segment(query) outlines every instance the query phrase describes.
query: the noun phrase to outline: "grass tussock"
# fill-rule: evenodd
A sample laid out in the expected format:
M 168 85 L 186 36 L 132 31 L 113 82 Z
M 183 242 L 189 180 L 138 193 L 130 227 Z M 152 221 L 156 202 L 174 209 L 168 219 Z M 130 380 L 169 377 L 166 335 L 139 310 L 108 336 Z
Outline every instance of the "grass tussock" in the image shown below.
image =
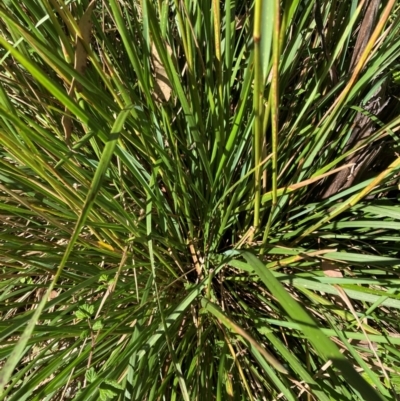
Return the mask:
M 396 1 L 215 1 L 118 1 L 6 0 L 0 6 L 0 353 L 0 401 L 41 400 L 323 400 L 393 400 L 400 393 L 399 272 L 400 216 L 398 182 L 400 159 L 398 153 L 400 63 L 399 7 Z

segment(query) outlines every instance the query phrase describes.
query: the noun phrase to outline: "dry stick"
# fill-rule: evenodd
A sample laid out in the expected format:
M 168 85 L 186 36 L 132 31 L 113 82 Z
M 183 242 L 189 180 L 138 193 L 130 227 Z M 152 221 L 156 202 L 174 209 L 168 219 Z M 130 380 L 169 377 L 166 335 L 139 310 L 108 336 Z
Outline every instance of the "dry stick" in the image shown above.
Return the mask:
M 193 243 L 190 243 L 189 246 L 190 252 L 195 268 L 198 278 L 200 278 L 202 273 L 202 264 L 201 264 L 194 246 Z
M 370 0 L 365 5 L 366 10 L 357 38 L 350 65 L 350 71 L 355 72 L 363 53 L 368 56 L 369 51 L 364 53 L 373 32 L 380 3 L 380 0 Z M 369 136 L 373 130 L 373 124 L 369 117 L 362 113 L 358 112 L 352 126 L 353 131 L 345 147 L 344 152 L 350 149 L 353 144 Z M 339 192 L 339 190 L 348 188 L 363 172 L 364 168 L 359 168 L 354 172 L 349 175 L 349 171 L 343 171 L 337 174 L 331 181 L 328 187 L 322 194 L 321 198 L 325 199 Z M 346 158 L 346 162 L 351 163 L 355 163 L 359 162 L 364 166 L 369 165 L 378 155 L 381 149 L 373 150 L 368 149 L 360 154 L 352 154 Z M 378 101 L 382 85 L 365 108 L 375 114 L 379 114 L 385 106 L 384 101 Z M 374 35 L 376 32 L 381 33 L 375 29 Z
M 361 55 L 347 84 L 340 95 L 325 114 L 325 115 L 321 122 L 327 119 L 330 120 L 330 116 L 335 109 L 342 104 L 349 93 L 353 87 L 360 73 L 364 66 L 366 61 L 380 34 L 382 30 L 384 25 L 387 21 L 389 17 L 391 11 L 393 7 L 397 0 L 389 0 L 388 4 L 383 12 L 378 24 L 372 34 L 364 50 Z
M 367 45 L 369 39 L 370 39 L 373 29 L 376 20 L 377 14 L 381 0 L 370 0 L 366 5 L 366 10 L 357 38 L 352 57 L 350 67 L 350 72 L 354 69 Z

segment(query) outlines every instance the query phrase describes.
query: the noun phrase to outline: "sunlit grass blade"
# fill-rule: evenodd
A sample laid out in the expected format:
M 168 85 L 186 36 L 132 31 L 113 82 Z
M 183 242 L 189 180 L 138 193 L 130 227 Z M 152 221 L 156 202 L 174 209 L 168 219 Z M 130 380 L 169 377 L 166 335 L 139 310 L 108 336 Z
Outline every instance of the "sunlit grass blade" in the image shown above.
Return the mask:
M 399 258 L 398 156 L 400 120 L 399 84 L 400 22 L 398 3 L 321 1 L 147 0 L 132 2 L 8 0 L 0 4 L 0 328 L 3 401 L 131 399 L 136 400 L 262 400 L 362 399 L 359 377 L 346 368 L 346 357 L 382 397 L 393 398 L 400 392 L 398 339 L 400 306 L 398 270 Z M 261 264 L 240 260 L 245 251 L 258 256 Z M 376 23 L 366 23 L 372 9 Z

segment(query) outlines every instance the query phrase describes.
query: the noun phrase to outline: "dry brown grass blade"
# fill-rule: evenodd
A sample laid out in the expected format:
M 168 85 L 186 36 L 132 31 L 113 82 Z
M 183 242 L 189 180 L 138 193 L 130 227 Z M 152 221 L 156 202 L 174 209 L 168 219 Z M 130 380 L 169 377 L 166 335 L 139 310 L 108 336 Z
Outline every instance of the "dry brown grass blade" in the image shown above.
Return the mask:
M 94 7 L 96 3 L 96 0 L 92 0 L 80 20 L 78 25 L 80 33 L 76 35 L 74 66 L 75 71 L 83 75 L 86 69 L 87 55 L 86 47 L 90 45 L 90 35 L 92 27 L 91 18 Z M 62 118 L 61 122 L 64 130 L 65 140 L 69 146 L 72 130 L 72 119 L 67 109 L 65 109 L 66 114 Z M 75 89 L 79 90 L 79 86 L 74 77 L 67 95 L 73 97 Z
M 339 295 L 347 306 L 357 322 L 359 327 L 362 331 L 369 346 L 374 355 L 383 374 L 388 383 L 390 380 L 388 376 L 384 365 L 383 364 L 376 351 L 376 349 L 369 338 L 353 306 L 352 303 L 343 289 L 338 285 L 334 285 L 334 286 L 337 290 Z
M 97 0 L 92 0 L 79 22 L 80 38 L 77 34 L 76 39 L 76 49 L 74 65 L 75 70 L 80 73 L 83 74 L 86 68 L 86 64 L 87 56 L 86 46 L 89 46 L 90 40 L 90 35 L 92 27 L 91 18 L 92 14 L 96 1 Z
M 329 176 L 336 173 L 341 171 L 352 167 L 354 163 L 351 163 L 344 165 L 330 171 L 326 173 L 320 175 L 316 177 L 311 178 L 295 184 L 288 186 L 289 191 L 290 190 L 295 190 L 309 185 Z
M 231 341 L 228 337 L 221 323 L 217 322 L 225 338 L 225 341 L 228 347 L 239 373 L 245 387 L 250 400 L 254 401 L 254 399 L 251 392 L 250 387 L 246 379 L 246 377 L 240 364 L 240 362 L 234 349 Z M 233 390 L 229 389 L 228 394 L 230 400 L 233 399 Z M 231 386 L 231 381 L 228 377 L 229 383 Z
M 337 250 L 332 248 L 333 249 L 324 249 L 316 251 L 309 252 L 305 252 L 298 255 L 290 256 L 290 257 L 271 262 L 266 265 L 266 268 L 270 270 L 275 270 L 280 268 L 294 263 L 303 260 L 307 259 L 311 259 L 324 254 L 332 252 L 334 252 Z
M 342 170 L 347 170 L 352 167 L 355 163 L 351 163 L 339 167 L 317 176 L 300 182 L 295 184 L 284 187 L 278 189 L 278 196 L 284 193 L 287 194 L 296 190 L 302 188 L 319 181 Z M 271 199 L 272 192 L 270 191 L 262 196 L 261 204 L 263 204 Z
M 325 260 L 324 259 L 321 263 L 321 267 L 325 275 L 328 277 L 338 278 L 343 277 L 343 275 L 337 265 L 331 261 Z
M 171 96 L 172 88 L 168 76 L 160 58 L 159 54 L 154 43 L 152 43 L 151 50 L 151 55 L 153 67 L 153 71 L 155 80 L 154 85 L 154 91 L 155 99 L 160 102 L 168 102 Z M 171 56 L 172 52 L 171 48 L 167 43 L 166 46 L 167 51 Z

